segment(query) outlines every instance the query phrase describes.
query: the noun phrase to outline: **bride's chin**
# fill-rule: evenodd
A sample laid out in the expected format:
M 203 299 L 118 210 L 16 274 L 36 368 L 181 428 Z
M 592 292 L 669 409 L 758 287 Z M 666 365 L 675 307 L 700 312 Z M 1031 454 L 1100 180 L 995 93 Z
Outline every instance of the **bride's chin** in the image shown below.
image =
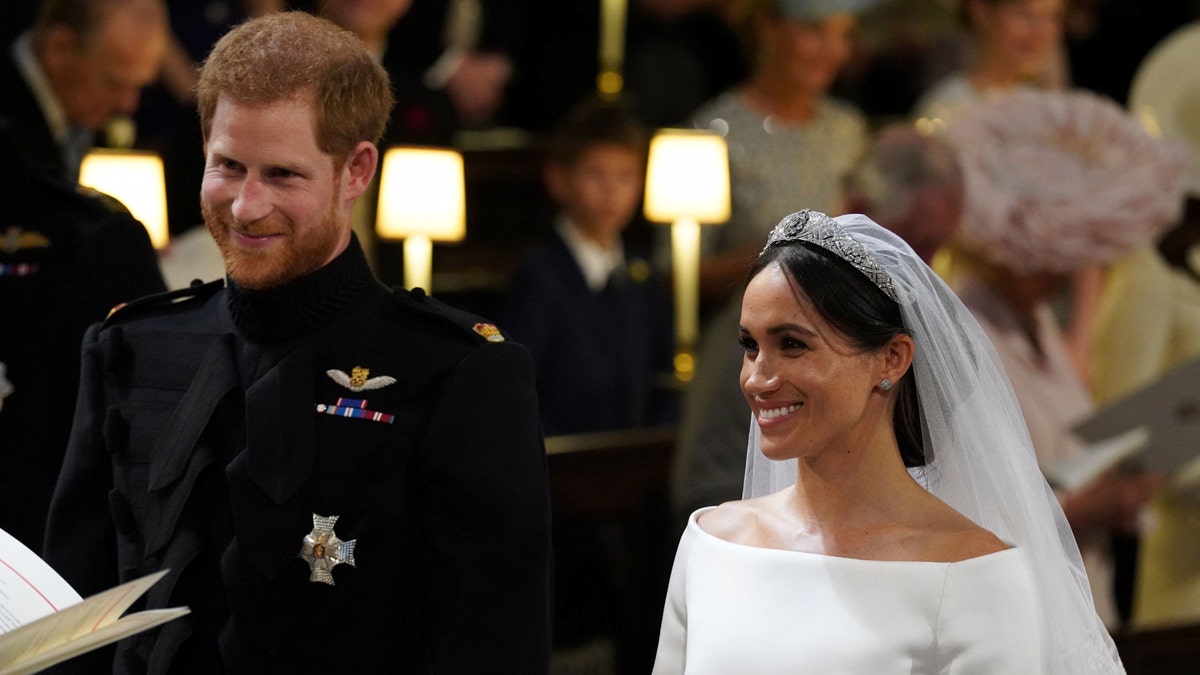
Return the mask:
M 760 450 L 764 457 L 771 460 L 780 461 L 796 458 L 797 454 L 795 450 L 782 444 L 773 443 L 765 439 L 760 442 Z

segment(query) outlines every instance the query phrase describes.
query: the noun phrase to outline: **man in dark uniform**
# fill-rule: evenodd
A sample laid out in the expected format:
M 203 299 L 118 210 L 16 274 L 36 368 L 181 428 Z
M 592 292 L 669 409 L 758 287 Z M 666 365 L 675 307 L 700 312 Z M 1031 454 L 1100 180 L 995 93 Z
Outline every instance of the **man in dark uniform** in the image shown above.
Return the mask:
M 156 78 L 167 43 L 166 8 L 162 0 L 43 0 L 35 24 L 0 52 L 0 116 L 8 119 L 14 130 L 16 144 L 31 166 L 75 183 L 82 158 L 93 144 L 93 134 L 116 115 L 134 113 L 141 89 Z
M 0 527 L 35 551 L 40 551 L 48 506 L 66 447 L 79 383 L 80 343 L 89 324 L 102 320 L 115 304 L 165 290 L 156 257 L 145 229 L 117 200 L 35 171 L 22 160 L 9 125 L 0 117 L 0 190 L 5 206 L 0 216 L 0 310 L 3 316 L 0 332 L 0 363 L 5 364 L 12 391 L 0 408 L 0 515 Z
M 190 606 L 192 614 L 120 643 L 111 666 L 118 672 L 285 673 L 328 669 L 337 672 L 541 673 L 548 669 L 549 510 L 547 481 L 530 355 L 489 324 L 414 292 L 386 290 L 372 277 L 351 228 L 352 207 L 373 176 L 391 101 L 386 75 L 352 35 L 308 14 L 287 12 L 264 16 L 237 27 L 218 42 L 202 69 L 198 97 L 207 160 L 201 192 L 205 220 L 225 258 L 228 280 L 130 303 L 86 335 L 83 382 L 68 455 L 51 508 L 45 557 L 83 596 L 161 568 L 171 572 L 147 593 L 147 607 Z M 87 673 L 111 668 L 84 657 L 70 664 Z

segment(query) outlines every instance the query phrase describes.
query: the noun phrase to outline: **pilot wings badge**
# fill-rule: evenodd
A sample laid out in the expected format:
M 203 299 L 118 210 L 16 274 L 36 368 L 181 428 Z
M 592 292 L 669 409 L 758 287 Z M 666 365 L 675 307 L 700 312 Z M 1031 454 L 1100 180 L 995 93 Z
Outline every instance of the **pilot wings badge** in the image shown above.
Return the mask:
M 10 254 L 26 249 L 35 248 L 46 248 L 51 246 L 51 242 L 42 234 L 36 231 L 27 231 L 18 226 L 8 226 L 0 237 L 0 251 Z
M 354 392 L 379 389 L 395 383 L 396 379 L 390 376 L 383 375 L 370 378 L 370 370 L 356 365 L 349 374 L 337 369 L 326 370 L 326 374 L 336 383 Z

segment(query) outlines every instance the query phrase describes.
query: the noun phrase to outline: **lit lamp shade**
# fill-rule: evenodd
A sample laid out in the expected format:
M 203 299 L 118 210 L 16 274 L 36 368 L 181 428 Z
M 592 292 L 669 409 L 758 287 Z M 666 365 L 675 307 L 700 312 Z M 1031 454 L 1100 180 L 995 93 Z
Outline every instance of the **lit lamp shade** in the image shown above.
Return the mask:
M 405 287 L 429 289 L 431 278 L 432 241 L 461 241 L 465 236 L 465 193 L 462 156 L 457 151 L 429 148 L 393 147 L 384 154 L 375 231 L 383 239 L 404 239 Z
M 648 220 L 672 223 L 672 264 L 677 350 L 675 365 L 677 379 L 685 382 L 691 379 L 694 371 L 693 348 L 697 338 L 699 323 L 699 295 L 700 223 L 717 224 L 725 222 L 730 217 L 730 193 L 727 145 L 722 136 L 702 131 L 668 129 L 658 132 L 651 141 L 648 160 L 644 213 Z
M 79 183 L 116 198 L 146 227 L 153 245 L 156 249 L 165 249 L 169 240 L 163 164 L 158 154 L 148 151 L 101 149 L 94 149 L 83 158 L 80 171 Z
M 659 131 L 652 139 L 649 152 L 644 213 L 648 220 L 658 222 L 672 222 L 682 219 L 688 219 L 707 224 L 718 224 L 727 221 L 730 216 L 730 196 L 728 154 L 725 139 L 720 135 L 701 131 L 668 129 Z

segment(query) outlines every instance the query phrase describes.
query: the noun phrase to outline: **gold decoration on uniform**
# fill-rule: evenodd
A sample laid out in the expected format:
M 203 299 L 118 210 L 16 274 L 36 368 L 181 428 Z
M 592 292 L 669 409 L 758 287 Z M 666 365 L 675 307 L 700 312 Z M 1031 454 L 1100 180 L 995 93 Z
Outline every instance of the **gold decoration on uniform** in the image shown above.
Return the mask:
M 356 540 L 344 541 L 339 539 L 333 529 L 339 516 L 323 516 L 313 513 L 313 530 L 305 537 L 298 557 L 304 559 L 310 566 L 310 582 L 317 582 L 335 585 L 331 572 L 334 567 L 342 563 L 355 567 L 354 551 Z
M 9 254 L 25 249 L 50 247 L 50 242 L 41 232 L 27 231 L 18 226 L 8 226 L 0 240 L 0 250 Z
M 355 392 L 379 389 L 395 383 L 396 378 L 384 375 L 374 377 L 370 377 L 370 369 L 359 366 L 355 366 L 349 374 L 337 369 L 326 370 L 327 375 L 338 384 Z
M 505 340 L 498 327 L 493 324 L 487 323 L 477 323 L 472 327 L 476 333 L 483 337 L 489 342 L 504 342 Z

